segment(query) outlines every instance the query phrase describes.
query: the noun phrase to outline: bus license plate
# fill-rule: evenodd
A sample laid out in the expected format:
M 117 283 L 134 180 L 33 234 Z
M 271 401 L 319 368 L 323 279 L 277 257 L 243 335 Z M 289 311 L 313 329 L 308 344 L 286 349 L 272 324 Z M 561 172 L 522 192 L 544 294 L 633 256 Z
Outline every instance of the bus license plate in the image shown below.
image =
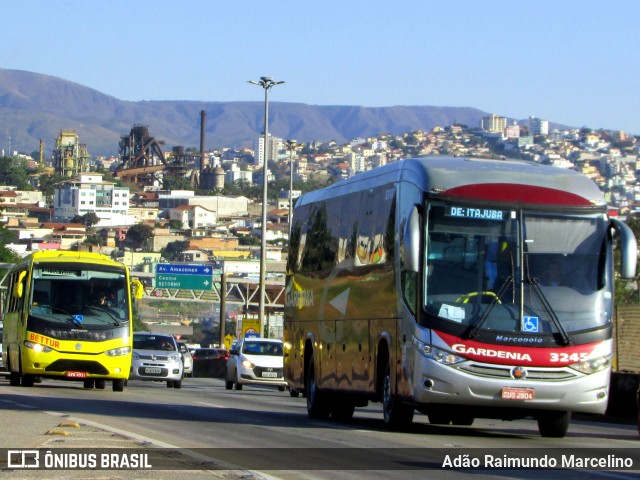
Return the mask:
M 502 399 L 513 400 L 534 400 L 534 389 L 530 388 L 522 388 L 504 387 L 502 390 Z
M 277 372 L 262 372 L 262 377 L 273 378 L 277 378 Z
M 159 368 L 149 367 L 145 367 L 144 371 L 146 375 L 147 374 L 153 375 L 157 375 L 161 374 L 161 369 Z
M 87 376 L 87 372 L 75 371 L 68 371 L 67 370 L 66 377 L 71 378 L 86 378 Z

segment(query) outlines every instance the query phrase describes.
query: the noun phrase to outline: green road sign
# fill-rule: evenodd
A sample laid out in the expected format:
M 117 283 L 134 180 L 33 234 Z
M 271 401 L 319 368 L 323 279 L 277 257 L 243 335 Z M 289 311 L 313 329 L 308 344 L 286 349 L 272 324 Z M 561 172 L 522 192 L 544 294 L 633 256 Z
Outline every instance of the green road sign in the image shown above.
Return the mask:
M 196 275 L 164 274 L 160 273 L 156 273 L 155 284 L 155 288 L 181 289 L 200 290 L 212 290 L 212 276 Z

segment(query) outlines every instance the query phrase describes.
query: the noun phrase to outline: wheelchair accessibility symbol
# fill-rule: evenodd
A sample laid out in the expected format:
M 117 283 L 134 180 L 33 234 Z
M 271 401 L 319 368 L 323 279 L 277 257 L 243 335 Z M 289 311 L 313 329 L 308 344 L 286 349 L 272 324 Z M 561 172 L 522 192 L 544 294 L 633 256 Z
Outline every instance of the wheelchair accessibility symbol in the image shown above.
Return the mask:
M 535 333 L 539 332 L 539 318 L 531 316 L 524 316 L 522 320 L 522 332 Z

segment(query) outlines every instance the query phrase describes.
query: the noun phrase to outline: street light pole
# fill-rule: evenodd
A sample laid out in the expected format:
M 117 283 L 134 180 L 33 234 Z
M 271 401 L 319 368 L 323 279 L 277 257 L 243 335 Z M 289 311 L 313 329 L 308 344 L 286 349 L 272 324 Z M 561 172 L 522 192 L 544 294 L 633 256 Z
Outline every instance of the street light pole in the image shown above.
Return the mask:
M 248 83 L 262 87 L 265 92 L 265 110 L 263 156 L 263 185 L 262 208 L 261 242 L 260 275 L 259 286 L 260 290 L 259 303 L 259 312 L 260 336 L 264 336 L 265 301 L 266 293 L 266 238 L 267 214 L 268 156 L 268 95 L 270 90 L 273 86 L 285 83 L 284 81 L 275 81 L 270 77 L 260 77 L 260 81 L 248 81 Z
M 292 202 L 293 175 L 293 153 L 297 145 L 297 141 L 292 139 L 287 141 L 286 145 L 290 155 L 290 185 L 288 197 L 289 207 L 289 213 L 288 217 L 289 227 L 289 235 L 288 237 L 289 245 L 291 240 L 292 222 L 293 207 Z

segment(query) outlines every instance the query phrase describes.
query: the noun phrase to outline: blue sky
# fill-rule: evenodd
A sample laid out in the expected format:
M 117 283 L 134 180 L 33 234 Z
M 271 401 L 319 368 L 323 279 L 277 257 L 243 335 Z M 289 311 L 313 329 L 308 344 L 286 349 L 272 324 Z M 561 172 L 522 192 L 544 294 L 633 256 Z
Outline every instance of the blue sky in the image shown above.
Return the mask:
M 640 135 L 640 0 L 540 0 L 536 2 L 485 0 L 458 0 L 454 2 L 426 0 L 351 0 L 312 2 L 286 0 L 260 1 L 172 0 L 22 0 L 2 3 L 0 35 L 0 68 L 23 70 L 64 78 L 123 100 L 263 101 L 263 90 L 246 82 L 266 75 L 287 83 L 273 88 L 269 100 L 320 105 L 354 105 L 371 106 L 420 105 L 473 107 L 492 113 L 517 118 L 533 116 L 577 127 L 620 129 Z

